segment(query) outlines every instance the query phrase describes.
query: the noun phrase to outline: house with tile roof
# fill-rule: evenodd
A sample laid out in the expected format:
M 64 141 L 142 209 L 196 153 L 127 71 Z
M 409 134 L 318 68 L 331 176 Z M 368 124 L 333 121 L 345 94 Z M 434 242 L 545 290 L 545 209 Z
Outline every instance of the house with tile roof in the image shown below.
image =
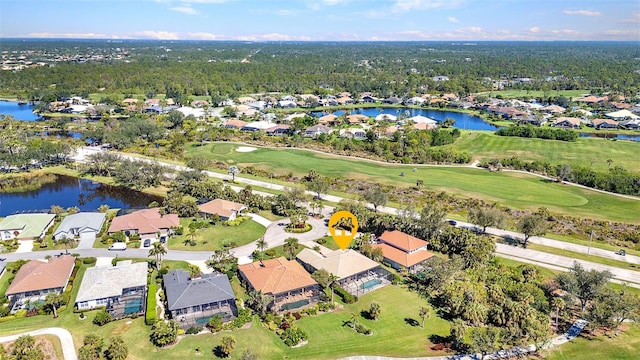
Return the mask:
M 134 263 L 130 260 L 116 262 L 116 266 L 108 265 L 91 267 L 86 270 L 75 301 L 75 306 L 80 310 L 87 310 L 103 306 L 116 319 L 143 314 L 145 310 L 147 287 L 148 263 L 144 262 Z
M 169 311 L 173 319 L 179 323 L 183 329 L 187 329 L 193 326 L 202 326 L 207 323 L 210 318 L 219 314 L 224 322 L 232 321 L 237 315 L 237 311 L 235 295 L 227 276 L 220 273 L 205 274 L 198 278 L 191 278 L 189 272 L 179 269 L 174 270 L 163 276 L 163 283 Z
M 323 134 L 327 135 L 327 134 L 331 133 L 331 129 L 328 127 L 320 124 L 309 127 L 305 131 L 304 136 L 312 137 L 315 138 Z
M 568 128 L 572 128 L 579 129 L 581 126 L 582 121 L 578 118 L 568 117 L 560 117 L 555 120 L 551 125 L 551 126 L 555 127 Z
M 141 239 L 156 239 L 163 236 L 167 236 L 171 234 L 174 228 L 180 226 L 179 218 L 177 214 L 160 214 L 160 208 L 151 208 L 136 211 L 129 214 L 115 217 L 112 222 L 108 230 L 109 235 L 122 230 L 128 236 L 132 234 L 139 234 Z
M 399 270 L 404 268 L 411 273 L 415 273 L 422 269 L 424 262 L 435 255 L 427 250 L 428 242 L 397 230 L 393 231 L 385 231 L 378 239 L 378 244 L 371 245 L 372 247 L 381 249 L 383 254 L 384 260 L 390 264 L 394 268 Z
M 25 240 L 32 240 L 44 237 L 48 229 L 54 224 L 55 214 L 33 213 L 27 214 L 21 214 L 9 215 L 0 222 L 0 240 L 8 240 L 12 239 Z
M 65 217 L 53 234 L 53 239 L 57 241 L 64 238 L 73 239 L 77 237 L 81 240 L 87 239 L 93 241 L 102 228 L 106 218 L 106 214 L 99 212 L 79 212 L 81 213 L 72 214 Z
M 271 296 L 272 300 L 268 306 L 271 311 L 278 313 L 299 309 L 311 306 L 318 302 L 322 291 L 320 287 L 316 281 L 312 279 L 308 272 L 295 260 L 288 260 L 283 257 L 272 259 L 237 266 L 242 280 L 247 286 L 251 290 L 261 291 L 263 294 Z
M 352 249 L 342 250 L 336 250 L 328 253 L 322 254 L 309 248 L 305 248 L 297 255 L 297 259 L 304 267 L 308 271 L 312 273 L 318 270 L 323 269 L 336 276 L 338 285 L 353 295 L 361 295 L 365 293 L 384 286 L 391 282 L 391 277 L 389 272 L 382 268 L 380 264 L 370 259 L 358 252 Z
M 221 220 L 234 220 L 239 213 L 247 209 L 247 207 L 243 204 L 221 199 L 215 199 L 203 204 L 198 206 L 199 212 L 202 216 L 206 218 L 211 217 L 211 215 L 217 214 Z
M 54 293 L 61 294 L 67 286 L 75 265 L 75 257 L 67 255 L 63 255 L 48 261 L 33 260 L 23 265 L 17 272 L 5 294 L 10 302 L 10 307 L 13 313 L 23 306 L 26 300 L 33 301 L 43 301 L 48 293 Z
M 593 120 L 592 121 L 593 127 L 597 129 L 614 129 L 618 128 L 618 122 L 614 120 L 610 119 L 595 119 Z

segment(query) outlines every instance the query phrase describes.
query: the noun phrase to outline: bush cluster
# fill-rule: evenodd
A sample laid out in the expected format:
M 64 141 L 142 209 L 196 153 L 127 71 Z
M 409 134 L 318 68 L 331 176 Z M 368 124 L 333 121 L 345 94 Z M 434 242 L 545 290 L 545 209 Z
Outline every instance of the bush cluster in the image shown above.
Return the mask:
M 347 304 L 351 304 L 356 302 L 358 301 L 358 297 L 350 294 L 344 289 L 337 285 L 333 287 L 333 289 L 334 293 L 340 297 L 343 301 L 343 302 Z
M 553 140 L 570 141 L 576 141 L 579 137 L 578 132 L 572 130 L 566 129 L 543 127 L 536 127 L 529 125 L 523 126 L 513 126 L 501 128 L 495 132 L 496 135 L 503 136 L 511 136 L 529 138 L 537 138 Z

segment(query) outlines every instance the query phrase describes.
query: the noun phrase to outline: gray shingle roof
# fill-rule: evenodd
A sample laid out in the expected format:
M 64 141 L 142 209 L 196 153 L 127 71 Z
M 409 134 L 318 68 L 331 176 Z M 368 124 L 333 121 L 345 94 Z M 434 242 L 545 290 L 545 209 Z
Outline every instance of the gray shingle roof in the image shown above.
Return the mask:
M 98 212 L 82 212 L 66 216 L 61 223 L 54 234 L 54 237 L 61 233 L 69 233 L 73 229 L 79 229 L 78 233 L 88 230 L 92 230 L 99 232 L 104 223 L 106 214 Z
M 90 267 L 86 270 L 76 299 L 76 303 L 92 300 L 114 297 L 122 295 L 123 289 L 144 286 L 147 284 L 148 262 L 131 263 L 130 261 L 120 261 L 115 267 L 110 265 Z
M 193 306 L 236 299 L 230 283 L 226 275 L 218 273 L 206 274 L 198 279 L 190 279 L 188 272 L 180 269 L 171 271 L 163 276 L 164 284 L 169 310 L 181 309 Z

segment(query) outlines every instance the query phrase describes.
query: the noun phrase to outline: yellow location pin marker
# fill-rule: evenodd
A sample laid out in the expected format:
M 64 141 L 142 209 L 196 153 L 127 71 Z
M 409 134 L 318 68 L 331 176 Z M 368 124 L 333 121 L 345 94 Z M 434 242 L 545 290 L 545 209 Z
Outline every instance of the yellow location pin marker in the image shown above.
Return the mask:
M 354 214 L 348 211 L 338 211 L 331 216 L 328 224 L 329 232 L 335 241 L 342 250 L 345 250 L 356 235 L 358 228 L 358 222 Z

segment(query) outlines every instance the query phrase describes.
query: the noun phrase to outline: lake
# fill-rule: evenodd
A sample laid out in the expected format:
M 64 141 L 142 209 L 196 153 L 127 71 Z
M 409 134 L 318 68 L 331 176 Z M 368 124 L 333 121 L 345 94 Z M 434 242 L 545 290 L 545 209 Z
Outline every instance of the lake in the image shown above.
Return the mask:
M 57 175 L 57 181 L 45 185 L 37 190 L 14 193 L 0 193 L 0 216 L 6 216 L 17 212 L 21 212 L 49 210 L 52 205 L 58 205 L 64 208 L 76 206 L 83 211 L 96 211 L 103 203 L 113 208 L 122 208 L 126 209 L 147 207 L 151 202 L 156 201 L 161 204 L 164 198 L 121 187 L 107 185 L 69 176 Z
M 612 139 L 632 141 L 640 142 L 640 135 L 634 134 L 621 134 L 599 133 L 592 133 L 594 132 L 588 133 L 582 132 L 578 135 L 581 137 L 590 137 L 597 138 Z
M 30 121 L 34 121 L 39 120 L 42 118 L 33 112 L 34 106 L 30 104 L 19 105 L 18 102 L 4 101 L 0 101 L 0 114 L 7 115 L 11 115 L 17 120 Z
M 420 115 L 431 118 L 437 121 L 441 122 L 448 118 L 454 119 L 454 127 L 461 129 L 474 130 L 483 130 L 494 131 L 499 128 L 486 122 L 480 117 L 466 113 L 426 109 L 404 108 L 393 108 L 378 107 L 374 108 L 360 108 L 349 111 L 349 114 L 361 114 L 370 117 L 375 117 L 381 114 L 388 114 L 396 116 L 401 115 L 406 118 Z M 327 114 L 326 112 L 312 112 L 313 116 L 320 117 Z M 333 112 L 337 117 L 346 113 L 341 110 Z

